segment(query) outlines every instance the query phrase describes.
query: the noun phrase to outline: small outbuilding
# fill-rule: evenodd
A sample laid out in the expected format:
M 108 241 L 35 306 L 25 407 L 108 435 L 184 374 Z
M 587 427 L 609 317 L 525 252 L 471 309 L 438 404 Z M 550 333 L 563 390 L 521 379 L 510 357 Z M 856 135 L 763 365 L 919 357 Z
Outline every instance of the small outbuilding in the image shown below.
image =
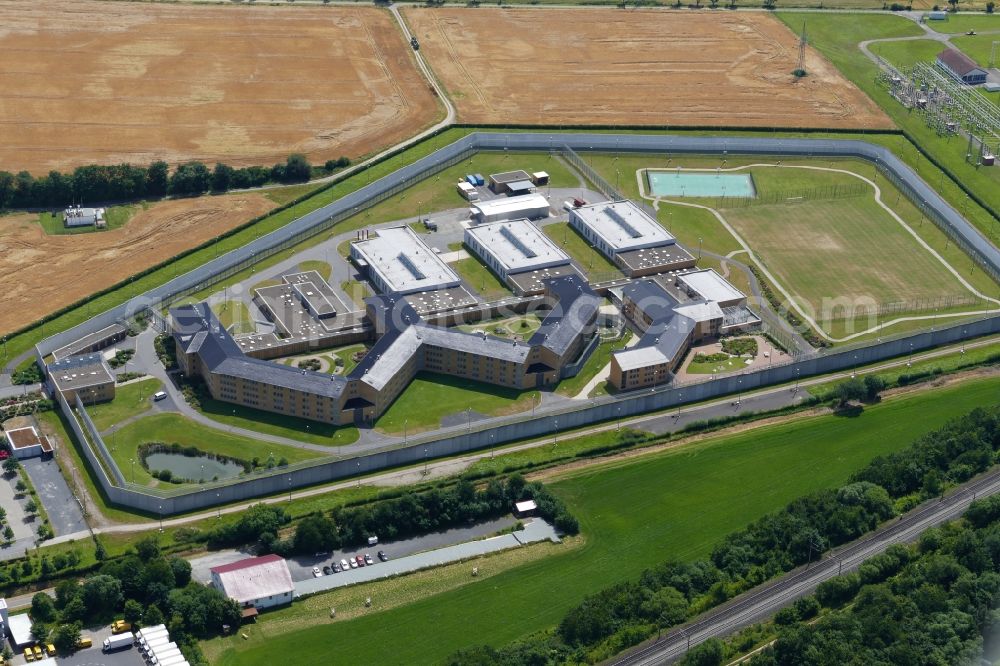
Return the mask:
M 937 55 L 936 65 L 950 76 L 955 79 L 969 85 L 976 85 L 985 83 L 988 75 L 987 71 L 979 66 L 976 62 L 960 51 L 953 49 L 946 49 Z
M 35 641 L 32 636 L 31 628 L 32 622 L 27 613 L 9 616 L 7 623 L 7 629 L 14 647 L 19 651 L 29 646 L 34 645 Z
M 6 431 L 6 436 L 14 457 L 19 460 L 46 455 L 52 455 L 53 447 L 48 437 L 39 433 L 34 426 L 27 426 Z
M 210 572 L 213 586 L 244 608 L 262 609 L 291 603 L 293 599 L 294 587 L 286 560 L 279 556 L 273 554 L 259 557 L 243 559 L 233 563 L 212 568 Z
M 518 517 L 528 517 L 536 515 L 537 509 L 537 505 L 535 501 L 530 499 L 515 503 L 515 507 L 514 514 Z

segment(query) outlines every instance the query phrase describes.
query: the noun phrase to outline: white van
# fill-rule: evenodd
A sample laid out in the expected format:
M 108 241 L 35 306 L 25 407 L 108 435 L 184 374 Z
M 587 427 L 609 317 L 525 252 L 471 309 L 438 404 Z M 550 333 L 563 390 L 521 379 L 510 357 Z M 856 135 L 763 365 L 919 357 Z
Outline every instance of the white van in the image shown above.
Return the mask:
M 163 391 L 159 391 L 153 394 L 153 400 L 155 401 L 159 401 L 164 399 L 167 397 L 167 393 Z

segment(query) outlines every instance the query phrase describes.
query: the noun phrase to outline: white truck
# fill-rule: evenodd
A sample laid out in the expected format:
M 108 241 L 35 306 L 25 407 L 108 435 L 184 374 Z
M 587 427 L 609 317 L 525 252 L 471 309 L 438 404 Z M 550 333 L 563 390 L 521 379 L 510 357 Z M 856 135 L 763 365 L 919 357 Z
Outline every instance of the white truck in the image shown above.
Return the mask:
M 145 645 L 141 646 L 142 650 L 148 655 L 152 655 L 157 650 L 162 648 L 171 642 L 169 636 L 163 634 L 162 636 L 158 636 L 151 639 Z
M 168 637 L 169 633 L 167 629 L 163 628 L 156 631 L 149 632 L 139 636 L 138 643 L 141 649 L 145 649 L 149 643 L 159 638 Z
M 130 632 L 120 634 L 111 636 L 104 640 L 102 650 L 106 653 L 118 650 L 130 648 L 133 645 L 134 635 Z
M 186 660 L 182 655 L 178 654 L 179 655 L 167 657 L 160 661 L 158 663 L 156 666 L 188 666 L 188 662 Z
M 162 664 L 173 661 L 176 661 L 176 657 L 182 656 L 178 648 L 173 643 L 169 649 L 161 649 L 154 655 L 150 655 L 148 659 L 149 663 L 153 666 L 162 666 Z
M 166 630 L 165 624 L 159 624 L 153 626 L 141 628 L 136 634 L 139 639 L 146 638 L 155 633 L 159 633 Z

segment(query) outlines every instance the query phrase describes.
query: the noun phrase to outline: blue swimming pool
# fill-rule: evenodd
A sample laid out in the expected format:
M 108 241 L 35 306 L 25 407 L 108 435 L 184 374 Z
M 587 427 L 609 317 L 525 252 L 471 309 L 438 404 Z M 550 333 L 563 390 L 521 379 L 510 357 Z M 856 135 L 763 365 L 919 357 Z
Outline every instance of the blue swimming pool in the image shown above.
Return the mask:
M 756 196 L 752 176 L 746 173 L 687 172 L 674 170 L 668 171 L 651 171 L 647 172 L 650 195 L 666 197 L 735 197 L 746 198 Z

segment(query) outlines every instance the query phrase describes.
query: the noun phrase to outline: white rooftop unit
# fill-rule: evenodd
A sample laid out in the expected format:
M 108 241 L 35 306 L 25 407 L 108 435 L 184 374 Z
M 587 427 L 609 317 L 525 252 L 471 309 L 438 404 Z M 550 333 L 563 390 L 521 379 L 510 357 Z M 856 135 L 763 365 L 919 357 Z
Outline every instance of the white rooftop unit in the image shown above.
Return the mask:
M 470 208 L 472 218 L 479 224 L 483 224 L 507 220 L 526 218 L 527 219 L 535 219 L 549 217 L 549 201 L 541 194 L 534 193 L 520 196 L 504 197 L 475 203 Z
M 571 259 L 529 220 L 518 220 L 490 223 L 467 228 L 464 233 L 465 244 L 496 273 L 505 279 L 511 274 L 569 264 Z
M 570 224 L 608 256 L 627 251 L 657 247 L 675 243 L 675 238 L 662 226 L 635 203 L 627 200 L 615 202 L 605 202 L 587 205 L 569 210 Z
M 353 242 L 351 246 L 351 255 L 357 262 L 367 264 L 369 271 L 369 277 L 382 292 L 389 293 L 406 294 L 421 291 L 430 291 L 460 285 L 460 277 L 407 226 L 379 230 L 376 237 Z

